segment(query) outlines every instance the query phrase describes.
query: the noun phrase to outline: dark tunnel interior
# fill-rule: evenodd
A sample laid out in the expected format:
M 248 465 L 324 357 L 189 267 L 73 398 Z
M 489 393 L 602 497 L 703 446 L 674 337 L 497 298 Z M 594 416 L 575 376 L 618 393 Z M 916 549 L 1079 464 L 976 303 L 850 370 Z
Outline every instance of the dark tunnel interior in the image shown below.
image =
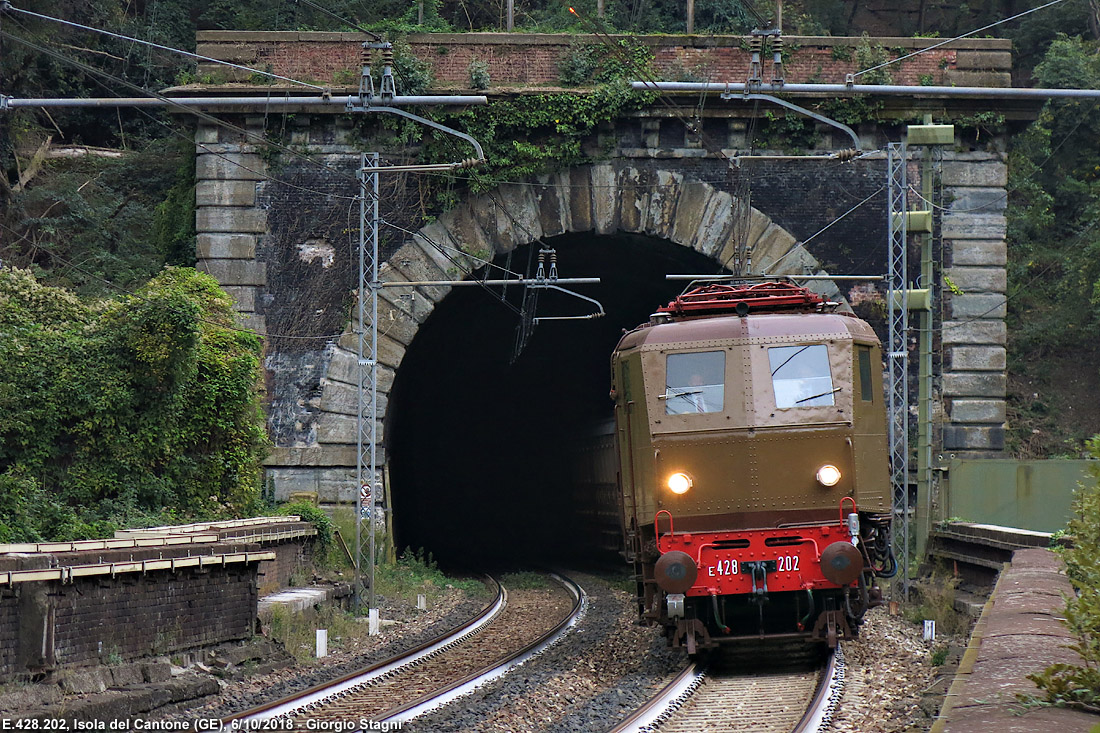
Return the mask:
M 601 284 L 570 287 L 601 302 L 608 315 L 599 319 L 542 322 L 536 326 L 522 352 L 512 360 L 520 316 L 480 287 L 455 287 L 435 309 L 408 348 L 391 390 L 386 427 L 395 539 L 398 550 L 424 548 L 445 568 L 476 568 L 577 561 L 615 562 L 613 553 L 599 549 L 596 536 L 578 536 L 579 518 L 570 494 L 569 449 L 589 427 L 611 418 L 609 357 L 621 335 L 680 292 L 686 283 L 665 280 L 666 273 L 715 273 L 718 264 L 702 254 L 663 240 L 633 235 L 578 234 L 546 240 L 557 252 L 560 277 L 600 277 Z M 549 291 L 539 291 L 537 316 L 572 315 L 593 312 L 591 303 Z M 523 272 L 537 244 L 517 248 L 511 259 L 511 270 Z M 514 286 L 507 300 L 518 307 L 523 293 Z

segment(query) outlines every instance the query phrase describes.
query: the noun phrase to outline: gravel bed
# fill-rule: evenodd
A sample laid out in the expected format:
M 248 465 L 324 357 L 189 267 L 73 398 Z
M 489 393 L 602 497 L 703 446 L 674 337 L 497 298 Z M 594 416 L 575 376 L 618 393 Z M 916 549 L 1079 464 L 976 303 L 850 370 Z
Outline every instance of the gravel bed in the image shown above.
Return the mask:
M 607 731 L 650 697 L 686 663 L 686 652 L 667 648 L 657 629 L 637 626 L 633 596 L 599 577 L 571 574 L 589 592 L 588 616 L 562 642 L 511 674 L 442 709 L 413 721 L 409 726 L 424 731 Z M 830 730 L 839 733 L 906 733 L 929 730 L 932 720 L 921 708 L 922 694 L 931 684 L 936 673 L 930 662 L 931 650 L 949 641 L 923 642 L 921 628 L 880 608 L 869 612 L 857 641 L 845 644 L 847 684 Z
M 330 639 L 330 654 L 323 659 L 296 665 L 266 674 L 253 676 L 227 683 L 218 698 L 203 705 L 169 716 L 174 719 L 187 720 L 221 717 L 285 697 L 291 694 L 345 675 L 425 643 L 479 613 L 492 598 L 488 594 L 480 598 L 471 598 L 461 589 L 449 588 L 431 609 L 421 611 L 406 601 L 379 597 L 378 604 L 382 621 L 396 621 L 394 625 L 385 625 L 380 634 L 351 640 L 346 648 L 334 648 Z
M 429 731 L 574 731 L 596 731 L 605 730 L 631 713 L 678 671 L 686 658 L 682 650 L 669 650 L 655 628 L 637 627 L 633 596 L 604 578 L 568 572 L 588 593 L 588 612 L 578 625 L 555 646 L 502 678 L 441 709 L 410 722 L 410 729 Z
M 900 733 L 929 730 L 933 721 L 921 708 L 922 694 L 934 682 L 935 670 L 930 661 L 932 649 L 949 643 L 946 638 L 927 643 L 922 637 L 922 628 L 897 616 L 890 616 L 883 605 L 868 612 L 858 640 L 843 644 L 846 665 L 844 690 L 830 729 L 838 733 Z
M 588 593 L 588 610 L 581 622 L 554 647 L 498 680 L 453 703 L 408 724 L 409 729 L 428 731 L 499 731 L 503 733 L 539 731 L 605 731 L 630 714 L 678 672 L 687 659 L 683 649 L 668 649 L 657 628 L 637 626 L 633 595 L 622 589 L 622 579 L 569 573 Z M 932 683 L 936 673 L 930 662 L 931 651 L 949 640 L 923 641 L 921 628 L 880 608 L 869 611 L 857 641 L 845 643 L 846 686 L 829 731 L 836 733 L 912 733 L 929 730 L 932 720 L 921 708 L 922 694 Z M 335 650 L 323 662 L 301 665 L 229 683 L 216 701 L 174 716 L 181 720 L 222 716 L 267 702 L 334 678 L 416 646 L 480 611 L 487 600 L 469 598 L 453 588 L 429 611 L 418 611 L 409 604 L 380 602 L 383 618 L 401 621 L 353 648 Z

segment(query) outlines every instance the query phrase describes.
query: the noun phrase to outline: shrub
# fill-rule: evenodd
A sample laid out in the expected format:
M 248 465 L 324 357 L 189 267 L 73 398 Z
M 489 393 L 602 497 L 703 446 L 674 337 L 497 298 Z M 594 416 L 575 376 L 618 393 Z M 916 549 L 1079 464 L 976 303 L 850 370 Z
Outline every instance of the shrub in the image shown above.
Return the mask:
M 285 503 L 278 508 L 276 513 L 283 516 L 296 515 L 300 516 L 302 520 L 313 524 L 317 531 L 317 552 L 322 564 L 328 565 L 329 561 L 329 556 L 335 548 L 334 531 L 334 524 L 331 518 L 322 509 L 306 502 Z
M 483 90 L 488 88 L 491 82 L 488 63 L 481 60 L 473 60 L 468 67 L 468 71 L 471 88 L 475 90 Z
M 1054 664 L 1038 674 L 1028 676 L 1043 691 L 1048 702 L 1095 711 L 1100 708 L 1100 466 L 1090 465 L 1090 472 L 1094 480 L 1080 486 L 1074 504 L 1074 516 L 1070 521 L 1068 530 L 1074 537 L 1073 547 L 1061 550 L 1067 566 L 1067 575 L 1079 592 L 1066 600 L 1065 623 L 1077 640 L 1070 647 L 1082 657 L 1083 665 Z M 1087 442 L 1091 457 L 1100 459 L 1100 435 Z
M 238 516 L 254 507 L 258 497 L 260 463 L 267 445 L 258 399 L 260 342 L 255 335 L 235 328 L 230 300 L 211 277 L 189 268 L 167 268 L 133 295 L 86 303 L 64 289 L 42 286 L 27 270 L 0 269 L 0 408 L 6 417 L 0 428 L 0 471 L 5 477 L 2 500 L 20 533 L 45 539 L 74 539 L 101 534 L 122 523 L 138 526 L 178 514 L 195 518 Z

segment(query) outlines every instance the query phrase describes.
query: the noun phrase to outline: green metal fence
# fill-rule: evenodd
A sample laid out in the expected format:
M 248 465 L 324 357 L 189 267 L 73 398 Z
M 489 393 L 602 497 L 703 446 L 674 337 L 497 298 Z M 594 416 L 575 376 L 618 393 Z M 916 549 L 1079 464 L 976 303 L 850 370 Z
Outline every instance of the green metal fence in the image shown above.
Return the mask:
M 1097 461 L 1062 459 L 1023 461 L 1008 459 L 952 459 L 948 468 L 943 517 L 947 518 L 1047 532 L 1063 529 L 1071 516 L 1073 495 L 1079 482 L 1095 481 L 1088 469 Z

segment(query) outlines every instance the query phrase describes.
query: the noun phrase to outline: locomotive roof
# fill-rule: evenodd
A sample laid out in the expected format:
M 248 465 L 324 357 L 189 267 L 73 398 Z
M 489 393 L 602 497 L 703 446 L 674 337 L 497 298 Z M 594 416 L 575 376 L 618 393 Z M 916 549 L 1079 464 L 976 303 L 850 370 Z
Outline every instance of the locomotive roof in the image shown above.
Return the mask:
M 850 314 L 839 312 L 827 313 L 777 313 L 742 316 L 730 315 L 653 324 L 644 324 L 624 335 L 618 346 L 618 351 L 660 344 L 683 344 L 692 342 L 741 341 L 745 342 L 807 340 L 832 338 L 851 339 L 878 344 L 878 339 L 872 328 L 864 321 Z

